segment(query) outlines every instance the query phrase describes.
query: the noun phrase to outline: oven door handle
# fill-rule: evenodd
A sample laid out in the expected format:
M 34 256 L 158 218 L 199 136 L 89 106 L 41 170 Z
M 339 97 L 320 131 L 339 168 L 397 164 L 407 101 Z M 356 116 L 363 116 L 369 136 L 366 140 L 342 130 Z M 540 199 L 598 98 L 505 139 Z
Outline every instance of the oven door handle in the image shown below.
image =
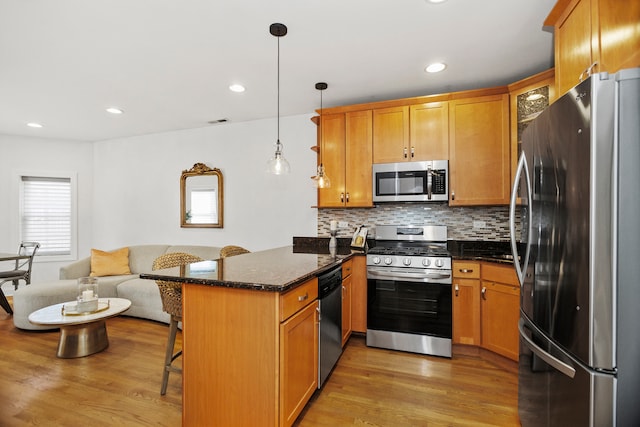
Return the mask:
M 450 279 L 452 274 L 448 273 L 412 273 L 404 271 L 393 270 L 389 271 L 372 270 L 368 270 L 367 273 L 369 279 L 391 279 L 401 281 L 406 281 L 409 279 L 417 279 L 421 281 L 441 280 Z

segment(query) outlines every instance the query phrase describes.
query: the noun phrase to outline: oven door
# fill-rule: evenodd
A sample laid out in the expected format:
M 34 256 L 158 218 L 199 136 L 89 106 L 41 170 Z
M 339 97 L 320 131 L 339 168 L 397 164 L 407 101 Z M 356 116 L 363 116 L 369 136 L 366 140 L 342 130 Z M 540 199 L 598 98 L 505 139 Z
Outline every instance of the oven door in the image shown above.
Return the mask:
M 450 274 L 438 272 L 434 273 L 439 279 L 425 279 L 425 272 L 415 274 L 415 278 L 392 278 L 383 273 L 377 274 L 368 269 L 367 329 L 425 335 L 429 335 L 442 338 L 451 339 L 452 335 L 452 302 Z

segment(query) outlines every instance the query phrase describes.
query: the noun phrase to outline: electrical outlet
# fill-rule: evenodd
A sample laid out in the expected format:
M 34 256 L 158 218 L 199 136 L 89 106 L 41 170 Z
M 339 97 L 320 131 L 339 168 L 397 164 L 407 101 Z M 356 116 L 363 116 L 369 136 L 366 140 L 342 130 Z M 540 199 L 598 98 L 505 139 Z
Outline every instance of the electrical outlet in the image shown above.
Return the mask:
M 340 228 L 347 228 L 349 227 L 349 223 L 345 221 L 339 221 L 338 226 Z
M 486 222 L 484 221 L 473 221 L 473 228 L 485 228 L 486 226 Z

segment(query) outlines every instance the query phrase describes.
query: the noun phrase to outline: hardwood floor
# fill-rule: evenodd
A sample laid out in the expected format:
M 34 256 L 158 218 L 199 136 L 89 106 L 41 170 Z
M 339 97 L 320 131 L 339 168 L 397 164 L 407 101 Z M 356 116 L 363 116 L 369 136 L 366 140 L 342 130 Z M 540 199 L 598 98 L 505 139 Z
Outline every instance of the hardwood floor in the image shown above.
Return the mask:
M 123 317 L 107 320 L 110 345 L 105 351 L 85 358 L 71 359 L 56 359 L 58 332 L 28 332 L 15 329 L 10 316 L 0 310 L 0 426 L 76 426 L 81 425 L 104 426 L 181 426 L 181 375 L 171 373 L 166 397 L 159 394 L 167 326 L 156 322 Z M 295 425 L 299 427 L 328 426 L 519 426 L 517 411 L 517 376 L 513 369 L 505 369 L 475 356 L 457 356 L 452 359 L 425 356 L 366 347 L 363 337 L 353 336 L 329 380 L 321 391 L 316 393 Z

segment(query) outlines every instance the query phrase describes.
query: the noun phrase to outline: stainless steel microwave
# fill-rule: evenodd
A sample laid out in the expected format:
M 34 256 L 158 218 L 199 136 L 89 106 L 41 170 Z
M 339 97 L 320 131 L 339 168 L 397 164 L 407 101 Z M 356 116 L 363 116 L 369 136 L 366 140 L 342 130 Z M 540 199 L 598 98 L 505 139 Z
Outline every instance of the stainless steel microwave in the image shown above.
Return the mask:
M 430 161 L 373 164 L 373 202 L 419 202 L 448 201 L 448 160 L 434 160 Z

